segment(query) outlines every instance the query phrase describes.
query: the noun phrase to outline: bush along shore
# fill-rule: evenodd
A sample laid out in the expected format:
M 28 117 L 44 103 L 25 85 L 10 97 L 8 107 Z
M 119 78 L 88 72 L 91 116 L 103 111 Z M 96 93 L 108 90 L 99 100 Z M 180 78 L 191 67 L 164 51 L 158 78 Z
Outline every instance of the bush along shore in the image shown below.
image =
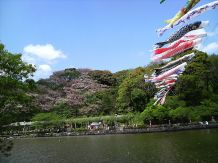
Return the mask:
M 151 125 L 153 124 L 147 125 L 140 125 L 142 126 L 134 125 L 127 125 L 118 123 L 113 126 L 110 126 L 106 124 L 104 124 L 100 122 L 94 122 L 90 124 L 85 128 L 81 126 L 77 126 L 80 128 L 74 128 L 76 127 L 68 124 L 66 124 L 61 127 L 54 127 L 38 128 L 23 125 L 10 127 L 6 126 L 5 130 L 1 131 L 1 137 L 20 138 L 42 137 L 50 137 L 69 136 L 73 136 L 94 135 L 99 135 L 120 134 L 132 134 L 143 133 L 162 132 L 166 132 L 179 131 L 186 130 L 207 129 L 218 128 L 218 122 L 211 122 L 204 121 L 206 122 L 190 123 L 179 123 L 173 124 Z

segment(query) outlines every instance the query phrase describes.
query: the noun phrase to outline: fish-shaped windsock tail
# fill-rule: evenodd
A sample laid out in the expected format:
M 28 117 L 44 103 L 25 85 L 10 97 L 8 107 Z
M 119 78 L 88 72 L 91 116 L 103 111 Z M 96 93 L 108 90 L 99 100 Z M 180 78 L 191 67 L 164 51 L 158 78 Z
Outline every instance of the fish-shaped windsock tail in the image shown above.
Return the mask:
M 190 11 L 189 11 L 179 19 L 177 21 L 170 25 L 169 24 L 164 27 L 157 30 L 156 31 L 159 37 L 160 36 L 161 36 L 168 30 L 175 27 L 186 23 L 195 17 L 196 17 L 210 10 L 217 9 L 218 7 L 218 0 L 217 0 L 201 6 Z M 197 4 L 198 0 L 196 0 L 194 4 Z M 193 7 L 193 4 L 192 5 Z
M 166 44 L 168 44 L 168 42 L 166 41 L 162 42 L 159 42 L 155 44 L 155 48 L 160 48 L 164 46 Z
M 161 4 L 166 0 L 161 0 L 160 3 Z
M 191 9 L 201 0 L 188 0 L 186 6 L 184 6 L 184 7 L 180 9 L 180 11 L 176 13 L 176 15 L 172 18 L 168 20 L 165 21 L 166 23 L 171 25 L 181 18 L 183 16 Z
M 165 23 L 170 24 L 172 20 L 173 19 L 167 19 L 169 20 L 164 20 Z
M 184 14 L 183 9 L 177 13 L 176 14 L 173 18 L 166 20 L 165 21 L 167 24 L 171 26 L 172 24 L 181 18 Z

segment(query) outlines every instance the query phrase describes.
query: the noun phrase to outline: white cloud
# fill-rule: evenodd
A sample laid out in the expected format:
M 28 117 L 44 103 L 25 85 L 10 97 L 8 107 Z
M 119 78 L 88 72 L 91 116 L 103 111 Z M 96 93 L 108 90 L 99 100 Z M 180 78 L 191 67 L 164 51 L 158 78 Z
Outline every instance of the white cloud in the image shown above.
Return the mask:
M 40 44 L 32 45 L 34 44 L 29 44 L 23 48 L 23 51 L 22 60 L 28 63 L 32 64 L 36 66 L 37 70 L 34 75 L 34 79 L 46 78 L 50 76 L 51 75 L 53 70 L 52 71 L 51 65 L 54 65 L 58 59 L 62 59 L 66 58 L 66 55 L 60 50 L 55 49 L 53 45 L 52 44 L 38 45 Z
M 40 79 L 47 78 L 51 75 L 53 70 L 52 70 L 51 66 L 46 64 L 41 64 L 43 65 L 38 65 L 37 67 L 37 71 L 35 73 L 33 78 L 36 80 Z
M 41 65 L 39 65 L 39 71 L 41 71 L 43 73 L 51 73 L 52 71 L 51 67 L 49 65 L 45 64 Z
M 199 50 L 200 50 L 210 54 L 214 53 L 218 53 L 218 42 L 213 42 L 205 46 L 201 44 L 200 43 Z
M 30 59 L 29 58 L 33 59 L 34 57 L 34 62 L 36 59 L 40 59 L 46 61 L 53 61 L 57 59 L 64 58 L 66 58 L 66 55 L 60 50 L 55 49 L 53 45 L 52 44 L 40 45 L 35 45 L 32 44 L 25 46 L 23 50 L 24 54 L 24 58 Z
M 35 65 L 37 61 L 35 60 L 37 59 L 33 57 L 26 54 L 23 54 L 22 56 L 22 60 L 28 63 L 33 64 Z

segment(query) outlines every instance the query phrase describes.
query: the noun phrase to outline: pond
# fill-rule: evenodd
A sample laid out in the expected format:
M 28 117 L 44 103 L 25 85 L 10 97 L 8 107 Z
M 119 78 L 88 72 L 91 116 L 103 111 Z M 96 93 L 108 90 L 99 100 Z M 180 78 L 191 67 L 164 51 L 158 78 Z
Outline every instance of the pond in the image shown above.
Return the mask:
M 110 135 L 67 137 L 36 138 L 14 139 L 14 147 L 9 158 L 1 158 L 0 162 L 27 163 L 36 162 L 43 163 L 53 163 L 57 162 L 76 163 L 82 162 L 83 163 L 102 163 L 106 162 L 111 163 L 146 162 L 164 162 L 168 163 L 183 162 L 218 162 L 218 129 L 207 129 L 203 130 L 184 131 L 174 132 L 151 133 L 143 134 Z

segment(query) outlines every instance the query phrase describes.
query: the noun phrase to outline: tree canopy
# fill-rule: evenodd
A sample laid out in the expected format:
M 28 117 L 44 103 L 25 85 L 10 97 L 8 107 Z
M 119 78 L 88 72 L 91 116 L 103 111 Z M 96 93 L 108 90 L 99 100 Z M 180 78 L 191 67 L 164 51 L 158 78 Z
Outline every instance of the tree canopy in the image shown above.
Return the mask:
M 213 115 L 218 115 L 218 77 L 217 73 L 218 69 L 218 55 L 208 55 L 205 53 L 197 50 L 191 51 L 190 50 L 175 57 L 173 59 L 177 58 L 192 52 L 196 54 L 192 61 L 187 66 L 185 71 L 179 78 L 176 84 L 167 97 L 166 102 L 163 106 L 152 106 L 154 93 L 157 91 L 153 83 L 144 83 L 144 74 L 150 75 L 154 69 L 162 66 L 166 63 L 160 63 L 156 64 L 152 63 L 144 67 L 140 67 L 121 71 L 112 74 L 110 71 L 94 70 L 88 70 L 84 73 L 78 69 L 72 68 L 67 69 L 54 73 L 51 79 L 43 79 L 36 82 L 30 78 L 36 70 L 33 65 L 23 62 L 21 58 L 22 54 L 13 54 L 4 49 L 4 45 L 0 44 L 0 122 L 1 125 L 11 123 L 17 121 L 29 120 L 38 112 L 37 108 L 41 109 L 42 115 L 38 114 L 39 117 L 56 115 L 64 119 L 87 115 L 89 116 L 133 113 L 136 115 L 133 121 L 143 123 L 151 120 L 157 123 L 165 123 L 167 118 L 173 121 L 179 121 L 186 122 L 191 120 L 195 121 L 209 118 Z M 53 99 L 60 98 L 61 100 L 53 103 L 52 109 L 46 111 L 53 114 L 44 113 L 44 111 L 34 99 L 32 94 L 37 93 L 37 89 L 41 85 L 41 89 L 49 88 L 47 91 L 42 91 L 39 96 L 48 93 L 48 96 L 54 96 Z M 76 100 L 78 95 L 81 100 L 81 104 L 75 107 L 72 106 L 66 101 L 75 96 Z M 66 93 L 70 93 L 74 96 L 64 100 Z M 76 86 L 79 81 L 85 81 L 78 86 Z M 87 83 L 91 86 L 83 85 Z M 49 97 L 43 96 L 49 99 Z
M 34 82 L 30 82 L 29 78 L 32 76 L 36 69 L 33 65 L 23 62 L 21 58 L 22 54 L 13 54 L 9 52 L 5 49 L 3 44 L 0 44 L 0 99 L 0 124 L 6 123 L 11 120 L 11 118 L 15 121 L 24 118 L 28 113 L 30 110 L 32 103 L 32 97 L 28 94 L 28 90 L 32 89 L 33 83 Z M 19 117 L 14 115 L 21 114 L 19 113 L 23 113 L 24 117 Z

